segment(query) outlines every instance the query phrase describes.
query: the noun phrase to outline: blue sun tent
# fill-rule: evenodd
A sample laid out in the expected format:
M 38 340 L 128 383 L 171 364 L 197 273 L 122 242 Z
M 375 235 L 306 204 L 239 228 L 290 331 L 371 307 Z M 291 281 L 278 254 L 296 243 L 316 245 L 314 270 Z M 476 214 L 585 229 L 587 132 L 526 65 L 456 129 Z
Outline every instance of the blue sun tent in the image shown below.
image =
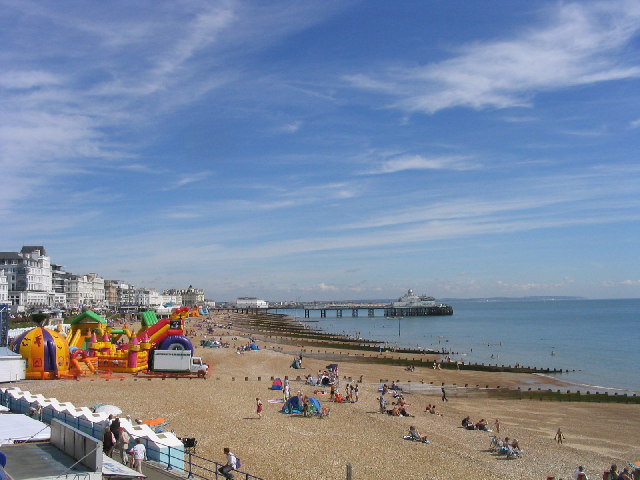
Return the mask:
M 271 390 L 282 390 L 283 388 L 283 383 L 281 379 L 280 378 L 276 378 L 273 382 L 271 388 Z
M 298 396 L 293 396 L 286 402 L 282 409 L 282 412 L 288 414 L 298 414 L 303 413 L 303 408 L 302 399 Z M 309 414 L 315 414 L 321 411 L 321 405 L 319 401 L 313 397 L 308 398 L 309 404 Z

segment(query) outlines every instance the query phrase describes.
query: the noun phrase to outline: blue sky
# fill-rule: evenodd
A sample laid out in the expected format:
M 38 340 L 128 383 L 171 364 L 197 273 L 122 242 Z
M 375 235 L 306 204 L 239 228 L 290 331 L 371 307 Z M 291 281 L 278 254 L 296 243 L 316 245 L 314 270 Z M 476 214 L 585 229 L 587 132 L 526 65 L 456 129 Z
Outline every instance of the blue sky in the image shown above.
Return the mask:
M 288 2 L 234 1 L 43 2 L 0 0 L 0 160 L 3 181 L 0 191 L 1 251 L 16 251 L 23 245 L 44 244 L 53 260 L 75 273 L 91 273 L 159 289 L 198 286 L 216 301 L 249 295 L 270 299 L 345 299 L 398 297 L 408 288 L 439 297 L 577 295 L 592 298 L 640 297 L 640 4 L 636 1 L 359 1 Z

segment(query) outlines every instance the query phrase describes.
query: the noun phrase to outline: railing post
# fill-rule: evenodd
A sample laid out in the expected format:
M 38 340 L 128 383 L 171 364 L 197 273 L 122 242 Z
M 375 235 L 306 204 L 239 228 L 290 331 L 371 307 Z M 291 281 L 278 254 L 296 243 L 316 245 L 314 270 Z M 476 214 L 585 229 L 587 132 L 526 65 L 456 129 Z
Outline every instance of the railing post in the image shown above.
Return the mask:
M 352 464 L 350 463 L 349 462 L 346 466 L 346 479 L 348 480 L 352 480 Z

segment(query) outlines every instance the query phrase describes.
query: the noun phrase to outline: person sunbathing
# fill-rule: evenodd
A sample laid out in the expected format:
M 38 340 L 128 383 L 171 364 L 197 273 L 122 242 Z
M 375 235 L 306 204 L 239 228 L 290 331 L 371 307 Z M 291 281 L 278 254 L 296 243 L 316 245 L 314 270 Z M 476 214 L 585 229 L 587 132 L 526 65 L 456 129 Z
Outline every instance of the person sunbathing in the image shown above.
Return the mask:
M 433 405 L 431 405 L 428 411 L 428 413 L 433 414 L 435 414 L 440 416 L 444 415 L 440 412 L 437 412 L 436 409 L 435 404 Z
M 426 443 L 430 443 L 426 436 L 427 435 L 422 435 L 416 430 L 415 426 L 410 426 L 409 429 L 409 437 L 414 440 L 419 441 Z
M 400 415 L 406 417 L 412 417 L 414 416 L 409 414 L 404 406 L 400 406 L 398 407 L 399 409 Z

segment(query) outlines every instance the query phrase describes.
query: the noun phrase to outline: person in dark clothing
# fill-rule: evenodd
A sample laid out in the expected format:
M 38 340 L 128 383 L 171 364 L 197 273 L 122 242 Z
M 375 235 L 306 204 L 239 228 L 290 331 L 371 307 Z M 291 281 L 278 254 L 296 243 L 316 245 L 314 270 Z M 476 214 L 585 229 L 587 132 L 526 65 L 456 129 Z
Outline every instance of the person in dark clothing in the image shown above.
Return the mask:
M 106 456 L 112 457 L 113 452 L 115 445 L 115 438 L 109 427 L 105 427 L 103 433 L 103 451 Z
M 109 427 L 114 436 L 116 441 L 117 441 L 120 435 L 120 421 L 119 417 L 114 417 L 116 418 L 113 418 Z

